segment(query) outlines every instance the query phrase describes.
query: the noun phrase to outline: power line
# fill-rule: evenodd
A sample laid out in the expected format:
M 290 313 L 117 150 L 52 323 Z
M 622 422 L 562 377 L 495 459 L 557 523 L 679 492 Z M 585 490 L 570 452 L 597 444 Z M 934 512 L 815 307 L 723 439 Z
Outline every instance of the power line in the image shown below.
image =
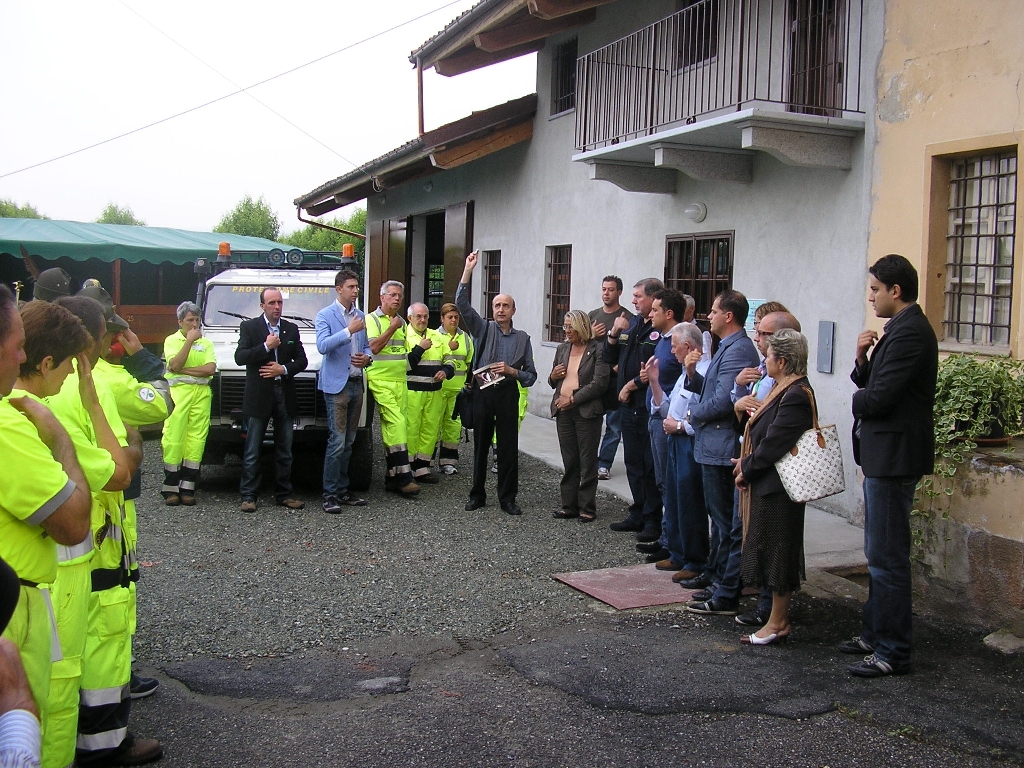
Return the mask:
M 197 111 L 296 72 L 423 19 L 448 7 L 458 4 L 466 0 L 452 0 L 425 13 L 368 36 L 327 54 L 242 88 L 171 115 L 111 137 L 49 159 L 12 171 L 0 174 L 1 179 L 56 162 L 127 137 Z M 351 161 L 345 160 L 354 166 Z
M 196 54 L 129 5 L 123 0 L 118 0 L 123 6 L 190 56 L 209 69 L 239 91 L 245 91 L 246 95 L 285 122 L 345 162 L 355 167 L 356 164 L 318 138 L 314 136 L 291 120 L 275 110 L 267 104 Z

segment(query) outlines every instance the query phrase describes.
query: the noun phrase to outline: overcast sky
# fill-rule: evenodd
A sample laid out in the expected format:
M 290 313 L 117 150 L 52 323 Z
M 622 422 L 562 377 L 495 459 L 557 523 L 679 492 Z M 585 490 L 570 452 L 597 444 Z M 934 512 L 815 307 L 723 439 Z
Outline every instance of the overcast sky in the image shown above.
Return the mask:
M 176 0 L 170 3 L 139 0 L 0 0 L 0 35 L 5 53 L 0 126 L 0 198 L 31 205 L 50 218 L 92 222 L 109 202 L 129 207 L 149 225 L 208 231 L 246 194 L 265 197 L 281 218 L 283 233 L 303 226 L 296 219 L 292 199 L 416 137 L 416 78 L 407 56 L 477 0 L 310 0 L 296 4 L 263 0 Z M 426 127 L 431 128 L 534 91 L 535 59 L 533 55 L 453 78 L 442 78 L 429 71 L 425 79 Z M 324 147 L 244 93 L 82 153 L 12 175 L 5 175 L 195 107 L 426 14 L 422 18 L 248 92 L 328 147 Z M 195 57 L 234 82 L 234 86 Z

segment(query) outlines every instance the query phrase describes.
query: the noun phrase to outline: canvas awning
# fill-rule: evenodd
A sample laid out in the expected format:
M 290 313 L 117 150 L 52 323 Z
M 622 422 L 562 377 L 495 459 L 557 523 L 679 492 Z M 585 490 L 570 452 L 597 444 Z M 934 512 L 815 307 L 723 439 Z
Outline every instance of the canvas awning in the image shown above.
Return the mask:
M 22 245 L 32 255 L 49 261 L 64 257 L 77 261 L 93 259 L 110 262 L 120 259 L 132 263 L 143 262 L 185 265 L 202 256 L 216 257 L 219 242 L 229 242 L 233 251 L 268 251 L 276 247 L 286 251 L 292 247 L 269 240 L 224 233 L 200 232 L 166 228 L 33 219 L 16 219 L 0 218 L 0 254 L 10 254 L 20 259 Z

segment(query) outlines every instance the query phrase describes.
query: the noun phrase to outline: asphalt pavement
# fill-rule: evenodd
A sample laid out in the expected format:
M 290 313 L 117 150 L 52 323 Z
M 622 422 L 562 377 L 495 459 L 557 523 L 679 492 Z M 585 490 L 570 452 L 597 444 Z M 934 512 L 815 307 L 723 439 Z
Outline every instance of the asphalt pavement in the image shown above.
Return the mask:
M 733 618 L 690 615 L 679 606 L 618 612 L 550 578 L 552 573 L 641 563 L 632 535 L 609 531 L 625 504 L 609 483 L 601 483 L 597 523 L 556 520 L 558 471 L 538 457 L 521 455 L 520 518 L 504 515 L 492 495 L 486 508 L 467 514 L 469 448 L 463 447 L 462 471 L 410 500 L 382 492 L 382 460 L 378 454 L 368 506 L 329 516 L 320 511 L 315 462 L 301 456 L 295 469 L 305 510 L 277 508 L 265 492 L 255 515 L 238 511 L 238 462 L 203 469 L 196 508 L 165 508 L 159 499 L 160 445 L 149 441 L 139 511 L 141 572 L 136 668 L 161 680 L 155 696 L 134 702 L 131 730 L 163 741 L 166 766 L 623 766 L 996 766 L 1024 762 L 1024 660 L 985 648 L 982 629 L 916 617 L 914 673 L 876 681 L 851 678 L 833 644 L 857 632 L 863 586 L 835 574 L 845 562 L 855 570 L 858 529 L 840 520 L 819 520 L 821 563 L 808 545 L 809 582 L 794 601 L 792 639 L 784 647 L 746 648 Z M 542 443 L 528 416 L 521 446 L 538 454 Z

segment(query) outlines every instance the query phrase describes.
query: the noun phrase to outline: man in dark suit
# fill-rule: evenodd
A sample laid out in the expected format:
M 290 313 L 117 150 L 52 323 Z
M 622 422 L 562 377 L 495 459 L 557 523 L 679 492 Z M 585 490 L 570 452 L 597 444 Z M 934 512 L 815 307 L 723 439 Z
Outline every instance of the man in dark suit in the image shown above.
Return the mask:
M 880 339 L 874 330 L 865 330 L 858 336 L 855 368 L 850 377 L 859 388 L 853 397 L 854 433 L 854 457 L 864 472 L 865 550 L 869 568 L 869 597 L 863 609 L 863 626 L 859 636 L 839 644 L 838 649 L 845 653 L 870 655 L 847 669 L 858 677 L 878 677 L 910 671 L 911 627 L 911 543 L 910 516 L 916 487 L 922 476 L 934 472 L 933 410 L 938 362 L 937 337 L 918 304 L 918 274 L 903 256 L 892 254 L 880 258 L 869 270 L 869 298 L 877 317 L 890 318 Z
M 261 478 L 260 465 L 260 451 L 269 421 L 273 418 L 276 467 L 276 502 L 291 509 L 303 509 L 304 503 L 293 496 L 291 482 L 293 418 L 297 415 L 297 403 L 293 377 L 307 368 L 307 359 L 297 326 L 282 318 L 283 296 L 277 288 L 264 288 L 260 295 L 261 316 L 241 322 L 239 342 L 234 356 L 236 364 L 246 366 L 246 377 L 242 411 L 248 422 L 240 487 L 242 512 L 254 512 Z
M 686 357 L 686 388 L 698 395 L 689 405 L 689 421 L 695 432 L 692 456 L 700 466 L 706 508 L 718 537 L 718 546 L 708 564 L 708 571 L 692 579 L 679 582 L 686 589 L 699 589 L 686 609 L 694 613 L 732 615 L 737 614 L 740 588 L 740 557 L 742 541 L 742 524 L 735 510 L 734 497 L 735 489 L 732 472 L 733 460 L 739 457 L 739 437 L 736 431 L 731 395 L 736 377 L 743 369 L 757 366 L 759 362 L 757 351 L 744 329 L 750 305 L 743 294 L 727 289 L 717 296 L 708 315 L 712 333 L 722 339 L 704 377 L 695 370 L 703 351 L 695 350 Z

